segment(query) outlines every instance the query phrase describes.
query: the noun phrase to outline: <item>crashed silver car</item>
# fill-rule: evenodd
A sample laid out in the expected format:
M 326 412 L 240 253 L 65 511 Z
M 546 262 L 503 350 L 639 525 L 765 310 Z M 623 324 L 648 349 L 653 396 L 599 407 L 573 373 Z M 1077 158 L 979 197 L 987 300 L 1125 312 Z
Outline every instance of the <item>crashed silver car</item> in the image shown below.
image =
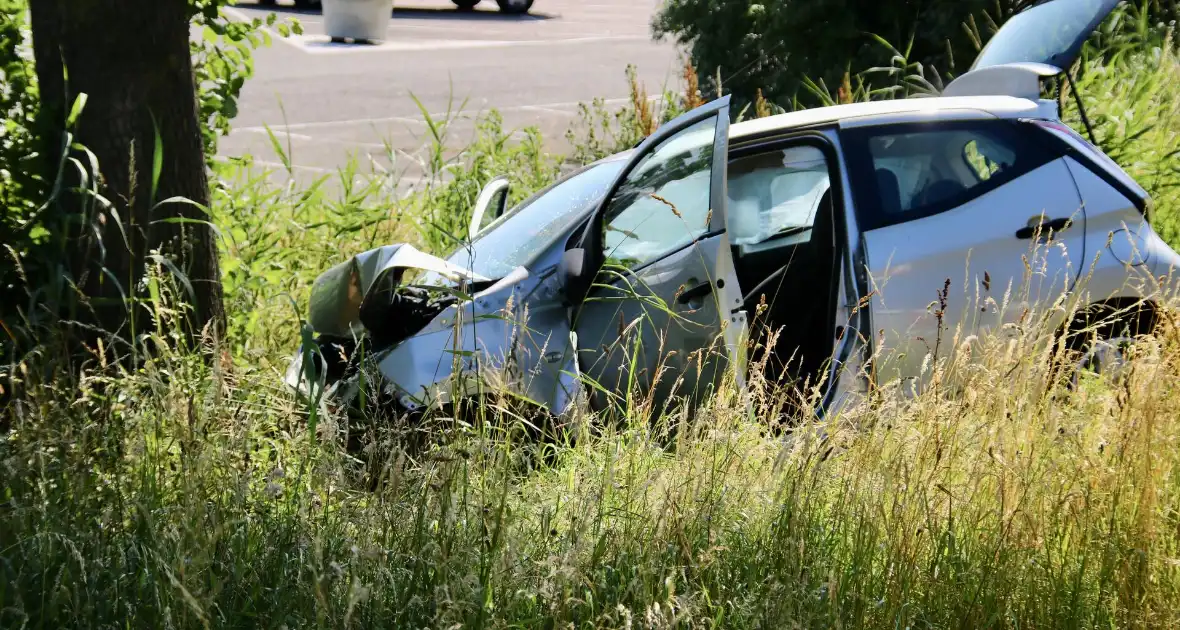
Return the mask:
M 363 254 L 327 272 L 316 284 L 305 342 L 288 371 L 288 382 L 346 403 L 372 384 L 400 414 L 475 395 L 494 385 L 559 415 L 584 396 L 595 410 L 607 408 L 631 392 L 651 394 L 656 404 L 698 403 L 729 371 L 740 384 L 750 363 L 747 340 L 761 329 L 782 330 L 770 352 L 773 378 L 826 383 L 820 411 L 848 392 L 864 391 L 870 379 L 919 379 L 940 330 L 1003 331 L 1032 309 L 1052 312 L 1062 296 L 1075 297 L 1083 307 L 1114 312 L 1136 303 L 1149 311 L 1159 283 L 1180 261 L 1147 222 L 1149 195 L 1105 154 L 1061 121 L 1056 100 L 1042 98 L 1042 85 L 1072 65 L 1089 33 L 1117 6 L 1117 0 L 1054 0 L 1037 4 L 1009 20 L 972 67 L 939 97 L 843 105 L 730 124 L 729 97 L 717 99 L 666 124 L 635 149 L 587 166 L 503 213 L 505 181 L 494 181 L 475 207 L 470 242 L 442 260 L 401 244 Z M 885 348 L 896 360 L 869 372 L 860 363 Z M 938 297 L 946 304 L 935 318 L 929 305 Z

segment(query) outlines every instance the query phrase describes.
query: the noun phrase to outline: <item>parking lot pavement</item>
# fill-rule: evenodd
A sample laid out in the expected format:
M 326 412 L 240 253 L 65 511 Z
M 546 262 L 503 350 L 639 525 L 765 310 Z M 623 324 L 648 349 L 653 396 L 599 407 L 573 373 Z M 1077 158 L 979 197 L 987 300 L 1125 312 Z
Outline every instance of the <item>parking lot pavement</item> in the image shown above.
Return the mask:
M 427 129 L 417 102 L 436 118 L 464 106 L 450 128 L 449 146 L 461 147 L 473 136 L 473 116 L 494 107 L 501 113 L 507 130 L 538 126 L 550 151 L 565 151 L 564 132 L 576 121 L 578 104 L 601 96 L 616 105 L 627 101 L 626 65 L 633 63 L 650 94 L 678 83 L 680 59 L 674 43 L 652 41 L 650 23 L 659 0 L 537 0 L 530 15 L 513 16 L 498 14 L 494 0 L 486 0 L 473 12 L 459 12 L 449 0 L 397 0 L 384 42 L 368 45 L 332 44 L 324 34 L 320 12 L 299 11 L 290 6 L 264 7 L 242 3 L 230 10 L 236 18 L 262 17 L 271 12 L 301 21 L 305 34 L 285 39 L 275 36 L 273 46 L 256 52 L 255 73 L 242 94 L 233 132 L 219 146 L 222 156 L 253 155 L 263 166 L 280 164 L 267 132 L 268 127 L 289 152 L 297 171 L 307 176 L 334 171 L 354 156 L 364 171 L 393 168 L 411 182 L 421 173 L 413 157 L 426 142 Z

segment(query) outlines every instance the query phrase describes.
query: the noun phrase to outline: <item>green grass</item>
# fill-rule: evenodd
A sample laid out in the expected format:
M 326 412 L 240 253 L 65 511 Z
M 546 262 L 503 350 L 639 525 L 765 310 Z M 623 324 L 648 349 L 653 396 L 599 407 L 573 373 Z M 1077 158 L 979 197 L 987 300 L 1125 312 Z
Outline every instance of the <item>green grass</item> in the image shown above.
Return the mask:
M 1077 85 L 1101 148 L 1152 194 L 1157 210 L 1152 217 L 1154 227 L 1172 247 L 1180 246 L 1180 147 L 1174 132 L 1180 126 L 1180 99 L 1176 99 L 1180 76 L 1173 27 L 1149 24 L 1145 18 L 1146 13 L 1130 10 L 1116 14 L 1115 19 L 1104 24 L 1097 38 L 1088 43 L 1083 60 L 1079 64 Z M 1084 129 L 1071 91 L 1065 91 L 1065 118 L 1075 129 Z
M 948 384 L 909 401 L 882 391 L 829 423 L 775 438 L 761 420 L 780 391 L 755 379 L 751 399 L 727 388 L 695 422 L 633 414 L 627 423 L 558 447 L 553 463 L 527 473 L 520 463 L 534 447 L 488 427 L 440 430 L 438 448 L 417 456 L 393 450 L 383 459 L 376 491 L 361 483 L 362 467 L 330 441 L 312 438 L 303 408 L 278 386 L 276 370 L 203 361 L 194 353 L 166 353 L 134 373 L 38 384 L 14 412 L 3 442 L 2 621 L 4 626 L 243 627 L 556 627 L 699 626 L 752 627 L 1173 627 L 1180 622 L 1180 478 L 1180 332 L 1170 323 L 1146 341 L 1125 384 L 1095 381 L 1073 396 L 1054 384 L 1032 336 L 1008 343 L 982 339 L 979 363 L 947 367 Z
M 223 266 L 231 325 L 226 339 L 198 349 L 174 349 L 176 316 L 164 292 L 154 303 L 157 325 L 140 340 L 154 358 L 132 371 L 110 366 L 75 379 L 60 371 L 52 344 L 6 370 L 4 385 L 23 384 L 0 425 L 0 627 L 610 627 L 1040 628 L 1113 627 L 1173 628 L 1180 625 L 1180 336 L 1171 300 L 1158 333 L 1143 340 L 1126 381 L 1094 379 L 1070 394 L 1050 368 L 1067 359 L 1035 326 L 1013 339 L 975 339 L 976 362 L 937 365 L 939 384 L 916 397 L 900 396 L 888 383 L 826 424 L 775 433 L 764 420 L 790 390 L 756 378 L 744 393 L 728 386 L 691 422 L 679 416 L 650 418 L 640 398 L 619 425 L 581 416 L 568 438 L 548 446 L 523 442 L 512 405 L 497 399 L 482 411 L 489 423 L 469 426 L 436 420 L 435 447 L 409 453 L 388 440 L 358 460 L 333 440 L 337 419 L 329 416 L 310 431 L 308 409 L 280 384 L 313 278 L 330 265 L 376 245 L 406 240 L 434 251 L 449 250 L 482 183 L 503 172 L 512 174 L 517 199 L 553 179 L 563 162 L 547 154 L 535 133 L 513 136 L 491 115 L 475 143 L 459 153 L 443 150 L 448 119 L 428 122 L 439 140 L 425 157 L 427 183 L 409 198 L 396 194 L 396 173 L 359 177 L 357 165 L 307 186 L 284 185 L 246 166 L 221 165 L 213 212 L 223 235 Z M 1180 90 L 1177 59 L 1154 39 L 1089 67 L 1079 80 L 1102 141 L 1157 197 L 1156 223 L 1176 246 L 1175 109 Z M 575 158 L 582 161 L 635 140 L 635 126 L 677 112 L 678 97 L 667 94 L 659 112 L 601 113 L 596 141 Z M 1131 77 L 1098 71 L 1119 65 L 1139 71 Z

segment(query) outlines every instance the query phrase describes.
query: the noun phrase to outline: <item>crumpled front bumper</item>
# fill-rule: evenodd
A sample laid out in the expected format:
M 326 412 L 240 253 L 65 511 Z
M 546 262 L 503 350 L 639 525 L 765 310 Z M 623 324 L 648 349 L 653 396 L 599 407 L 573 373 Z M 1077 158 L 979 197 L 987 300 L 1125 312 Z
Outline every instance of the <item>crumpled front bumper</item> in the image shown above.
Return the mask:
M 340 379 L 324 379 L 323 352 L 301 350 L 293 356 L 284 378 L 287 385 L 309 398 L 329 398 L 337 405 L 348 403 L 363 386 L 368 391 L 378 391 L 384 400 L 391 398 L 408 412 L 420 411 L 431 406 L 445 405 L 461 398 L 477 396 L 492 387 L 499 389 L 514 380 L 512 345 L 520 330 L 516 317 L 520 302 L 519 285 L 529 277 L 527 271 L 519 270 L 467 301 L 451 305 L 436 316 L 421 330 L 389 347 L 362 358 Z M 315 357 L 320 364 L 310 371 L 304 367 L 305 357 Z

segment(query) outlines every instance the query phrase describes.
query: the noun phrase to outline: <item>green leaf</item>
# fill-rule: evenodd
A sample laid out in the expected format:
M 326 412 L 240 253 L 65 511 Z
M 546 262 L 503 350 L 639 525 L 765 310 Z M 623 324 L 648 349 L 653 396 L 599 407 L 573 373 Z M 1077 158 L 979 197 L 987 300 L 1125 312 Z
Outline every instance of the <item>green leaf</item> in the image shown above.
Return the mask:
M 162 139 L 155 116 L 151 114 L 154 136 L 154 146 L 152 168 L 151 193 L 150 200 L 154 203 L 157 196 L 158 186 L 162 171 L 163 153 Z
M 72 107 L 66 123 L 67 128 L 73 128 L 76 124 L 78 119 L 82 113 L 88 100 L 88 95 L 85 93 L 80 93 L 75 100 Z

